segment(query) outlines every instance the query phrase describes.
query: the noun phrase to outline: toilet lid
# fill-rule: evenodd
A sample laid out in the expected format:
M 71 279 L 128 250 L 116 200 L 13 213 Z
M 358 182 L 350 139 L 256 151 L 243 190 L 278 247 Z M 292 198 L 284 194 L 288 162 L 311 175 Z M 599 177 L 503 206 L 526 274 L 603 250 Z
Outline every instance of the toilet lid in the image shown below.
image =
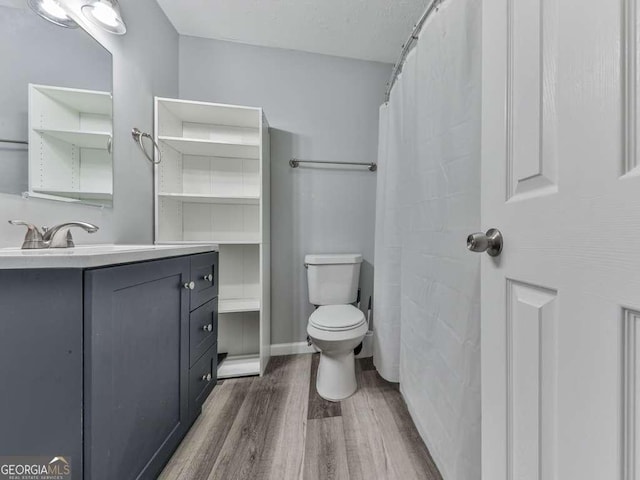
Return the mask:
M 353 329 L 365 323 L 365 317 L 362 311 L 351 305 L 328 305 L 320 307 L 313 312 L 309 320 L 314 327 L 324 330 L 329 330 L 333 331 Z

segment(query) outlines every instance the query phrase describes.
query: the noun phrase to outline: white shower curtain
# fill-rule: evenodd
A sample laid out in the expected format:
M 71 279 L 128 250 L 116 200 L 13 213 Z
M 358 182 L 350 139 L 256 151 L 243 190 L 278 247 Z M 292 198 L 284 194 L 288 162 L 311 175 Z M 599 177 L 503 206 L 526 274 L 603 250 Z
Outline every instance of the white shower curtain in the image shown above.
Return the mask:
M 381 107 L 374 292 L 375 323 L 374 363 L 384 378 L 400 382 L 400 387 L 413 419 L 446 480 L 476 480 L 480 478 L 480 257 L 466 252 L 465 244 L 466 234 L 480 229 L 481 0 L 446 0 L 422 28 L 416 47 L 408 56 L 387 105 Z
M 375 246 L 375 273 L 373 307 L 375 317 L 374 338 L 374 363 L 379 373 L 387 380 L 393 382 L 399 382 L 400 334 L 400 257 L 401 252 L 399 182 L 399 166 L 401 158 L 402 138 L 402 102 L 396 101 L 380 107 L 380 115 L 376 213 Z M 399 84 L 392 93 L 394 99 L 401 99 L 403 85 Z

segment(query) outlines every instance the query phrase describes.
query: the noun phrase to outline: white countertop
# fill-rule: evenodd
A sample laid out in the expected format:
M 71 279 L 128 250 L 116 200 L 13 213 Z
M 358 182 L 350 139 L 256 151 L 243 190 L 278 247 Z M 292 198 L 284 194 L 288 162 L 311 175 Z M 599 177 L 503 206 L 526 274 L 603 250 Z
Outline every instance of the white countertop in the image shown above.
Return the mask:
M 23 250 L 19 248 L 8 248 L 0 249 L 0 270 L 5 269 L 71 268 L 90 268 L 158 259 L 216 251 L 218 250 L 218 245 L 83 245 L 72 248 Z

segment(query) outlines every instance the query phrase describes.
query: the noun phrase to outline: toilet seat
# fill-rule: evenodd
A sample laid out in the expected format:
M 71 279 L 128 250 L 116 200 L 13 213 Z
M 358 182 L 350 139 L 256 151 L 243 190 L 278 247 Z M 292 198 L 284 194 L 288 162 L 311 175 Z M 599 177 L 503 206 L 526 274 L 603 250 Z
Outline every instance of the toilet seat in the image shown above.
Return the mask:
M 361 310 L 352 305 L 326 305 L 320 307 L 313 312 L 309 319 L 309 324 L 319 330 L 334 332 L 346 331 L 356 329 L 366 323 L 366 318 Z

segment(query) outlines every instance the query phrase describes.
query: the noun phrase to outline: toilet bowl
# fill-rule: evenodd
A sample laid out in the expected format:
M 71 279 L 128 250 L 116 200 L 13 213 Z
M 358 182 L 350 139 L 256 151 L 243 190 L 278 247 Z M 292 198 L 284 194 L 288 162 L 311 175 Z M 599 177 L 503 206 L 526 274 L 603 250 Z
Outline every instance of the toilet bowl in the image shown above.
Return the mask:
M 321 352 L 317 375 L 316 390 L 321 397 L 330 401 L 340 401 L 352 395 L 357 389 L 357 383 L 355 373 L 354 349 L 362 342 L 368 330 L 368 324 L 362 311 L 351 305 L 328 305 L 319 307 L 310 317 L 307 332 L 312 342 Z
M 352 395 L 357 389 L 355 369 L 354 349 L 363 341 L 368 329 L 368 324 L 363 313 L 352 304 L 357 301 L 359 278 L 362 254 L 323 254 L 305 256 L 310 303 L 317 307 L 310 317 L 307 328 L 307 332 L 312 342 L 321 353 L 317 376 L 316 389 L 320 396 L 331 401 L 339 401 Z

